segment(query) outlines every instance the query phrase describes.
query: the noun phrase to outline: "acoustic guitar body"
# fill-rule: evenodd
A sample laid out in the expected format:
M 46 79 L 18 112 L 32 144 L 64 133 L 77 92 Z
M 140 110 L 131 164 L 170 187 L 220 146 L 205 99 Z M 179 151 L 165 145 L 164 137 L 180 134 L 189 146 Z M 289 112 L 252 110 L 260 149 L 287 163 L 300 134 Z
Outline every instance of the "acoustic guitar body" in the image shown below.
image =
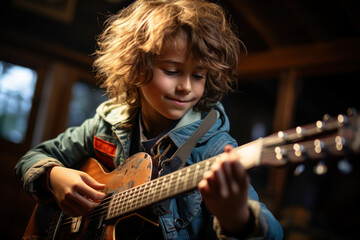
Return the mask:
M 93 240 L 126 239 L 133 239 L 133 235 L 126 236 L 131 232 L 140 232 L 142 227 L 146 224 L 150 223 L 156 225 L 155 222 L 144 217 L 138 213 L 133 213 L 119 218 L 115 220 L 107 221 L 104 208 L 107 206 L 106 201 L 111 201 L 111 195 L 116 192 L 121 192 L 147 182 L 151 180 L 152 166 L 152 161 L 150 156 L 145 153 L 138 153 L 129 158 L 121 165 L 111 172 L 107 171 L 97 160 L 91 158 L 84 162 L 78 169 L 85 172 L 101 183 L 106 184 L 106 188 L 103 190 L 107 195 L 100 206 L 91 211 L 91 214 L 85 215 L 81 217 L 69 217 L 60 210 L 54 202 L 50 204 L 37 204 L 34 210 L 24 234 L 23 240 L 38 239 L 55 239 L 64 240 L 89 239 Z M 125 232 L 120 234 L 123 229 Z M 120 221 L 119 227 L 116 227 Z

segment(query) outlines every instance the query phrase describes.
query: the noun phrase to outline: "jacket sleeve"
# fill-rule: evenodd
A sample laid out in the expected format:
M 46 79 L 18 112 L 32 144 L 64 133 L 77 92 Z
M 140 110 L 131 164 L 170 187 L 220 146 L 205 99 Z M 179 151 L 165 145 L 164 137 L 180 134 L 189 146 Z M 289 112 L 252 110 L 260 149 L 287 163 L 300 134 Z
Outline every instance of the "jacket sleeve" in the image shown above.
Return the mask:
M 283 232 L 282 228 L 280 224 L 270 211 L 266 208 L 265 204 L 261 203 L 257 194 L 254 188 L 250 184 L 249 189 L 248 198 L 248 205 L 252 215 L 253 215 L 254 219 L 253 227 L 248 231 L 246 236 L 241 236 L 241 238 L 235 236 L 231 236 L 227 233 L 223 231 L 216 217 L 214 216 L 213 227 L 216 232 L 218 239 L 272 239 L 276 240 L 279 239 L 283 239 Z M 222 152 L 225 145 L 229 144 L 235 147 L 237 146 L 236 140 L 230 141 L 223 141 L 223 139 L 220 143 L 219 141 L 215 144 L 213 144 L 214 148 L 213 148 L 207 153 L 213 156 L 218 154 Z
M 264 204 L 259 201 L 257 194 L 252 186 L 250 184 L 249 193 L 248 206 L 254 218 L 254 223 L 252 224 L 252 228 L 248 230 L 246 236 L 240 236 L 242 237 L 230 235 L 223 230 L 220 225 L 220 224 L 215 216 L 214 220 L 213 225 L 219 239 L 268 239 L 277 240 L 283 239 L 283 231 L 281 226 L 272 213 L 268 210 Z
M 39 179 L 46 173 L 49 168 L 55 165 L 58 165 L 66 167 L 71 167 L 80 161 L 86 158 L 94 155 L 93 145 L 94 127 L 95 118 L 86 120 L 80 127 L 73 127 L 69 128 L 54 139 L 46 141 L 40 144 L 26 153 L 18 162 L 15 167 L 15 173 L 17 177 L 21 182 L 26 192 L 34 196 L 37 200 L 41 200 L 44 198 L 48 198 L 45 193 L 44 184 L 41 184 Z

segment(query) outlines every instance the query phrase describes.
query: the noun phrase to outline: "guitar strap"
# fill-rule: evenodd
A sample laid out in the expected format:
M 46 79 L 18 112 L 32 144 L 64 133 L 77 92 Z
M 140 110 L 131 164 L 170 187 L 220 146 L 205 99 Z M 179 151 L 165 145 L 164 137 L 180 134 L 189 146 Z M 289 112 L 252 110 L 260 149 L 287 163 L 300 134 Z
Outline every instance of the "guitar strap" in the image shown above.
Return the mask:
M 165 157 L 163 153 L 154 157 L 158 159 L 157 160 L 159 165 L 161 165 L 161 171 L 160 175 L 162 176 L 175 171 L 183 167 L 197 143 L 214 124 L 217 118 L 217 114 L 216 110 L 212 108 L 211 110 L 196 130 L 190 137 L 190 138 L 183 143 L 174 153 L 170 158 Z M 161 202 L 154 204 L 152 208 L 155 214 L 159 216 L 167 213 L 169 208 L 170 202 L 170 198 Z M 164 152 L 168 152 L 172 145 L 169 143 L 168 149 Z
M 211 110 L 196 130 L 190 137 L 190 138 L 183 143 L 170 158 L 160 159 L 159 163 L 162 167 L 162 171 L 161 176 L 177 170 L 183 167 L 197 143 L 214 124 L 217 118 L 217 114 L 216 110 L 212 108 Z

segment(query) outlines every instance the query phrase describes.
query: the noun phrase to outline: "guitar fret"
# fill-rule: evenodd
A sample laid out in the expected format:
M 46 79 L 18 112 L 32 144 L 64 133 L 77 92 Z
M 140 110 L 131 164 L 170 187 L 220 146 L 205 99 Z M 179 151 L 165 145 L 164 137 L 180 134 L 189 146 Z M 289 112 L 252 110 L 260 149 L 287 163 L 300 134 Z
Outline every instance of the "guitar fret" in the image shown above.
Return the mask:
M 139 186 L 140 190 L 139 188 L 139 193 L 137 195 L 137 206 L 135 207 L 141 206 L 143 203 L 143 201 L 145 193 L 145 187 L 146 186 L 143 185 Z
M 181 176 L 180 175 L 181 171 L 179 171 L 177 175 L 176 177 L 175 175 L 175 181 L 176 179 L 175 184 L 175 190 L 173 191 L 178 192 L 179 186 L 179 180 Z
M 183 175 L 184 177 L 184 171 L 183 168 L 180 172 L 179 170 L 178 178 L 179 176 L 179 180 L 177 186 L 178 184 L 177 188 L 179 192 L 181 192 L 185 190 L 184 186 L 184 182 L 183 179 L 184 181 Z
M 168 186 L 166 189 L 166 195 L 167 197 L 170 196 L 170 189 Z M 166 176 L 166 178 L 170 178 L 166 181 L 163 182 L 168 183 L 165 185 L 169 185 L 169 184 L 171 177 L 170 175 L 170 177 Z
M 130 202 L 131 206 L 130 204 L 130 209 L 136 209 L 136 207 L 138 203 L 138 197 L 139 197 L 137 193 L 136 195 L 134 190 L 133 195 L 133 196 Z
M 187 167 L 186 171 L 184 185 L 184 189 L 188 189 L 189 179 L 190 170 L 192 169 L 188 168 Z
M 164 177 L 163 179 L 162 177 L 160 190 L 159 197 L 161 198 L 163 198 L 167 195 L 164 194 L 164 190 L 166 183 L 165 185 L 166 181 L 166 177 Z
M 119 210 L 119 214 L 120 213 L 124 212 L 127 206 L 128 201 L 127 200 L 128 196 L 128 192 L 126 191 L 124 192 L 123 193 L 123 200 Z
M 146 206 L 150 205 L 159 201 L 189 190 L 194 189 L 203 177 L 204 172 L 208 170 L 214 160 L 209 159 L 179 170 L 175 172 L 148 182 L 136 187 L 114 194 L 109 206 L 107 218 L 110 219 L 133 211 Z
M 151 189 L 152 199 L 150 202 L 152 203 L 157 202 L 158 193 L 157 195 L 158 184 L 159 182 L 157 178 L 156 181 L 155 179 L 153 185 L 155 186 Z
M 140 186 L 140 188 L 137 194 L 136 195 L 136 203 L 135 208 L 139 208 L 137 207 L 141 206 L 143 198 L 144 192 L 144 187 L 142 186 Z
M 194 186 L 197 182 L 197 178 L 198 172 L 200 168 L 200 165 L 196 165 L 195 172 L 193 177 L 193 181 L 192 185 Z
M 154 200 L 154 189 L 151 187 L 155 184 L 154 183 L 153 181 L 150 186 L 149 195 L 149 203 L 153 202 Z M 151 198 L 152 196 L 152 200 Z
M 172 187 L 174 176 L 175 175 L 171 174 L 170 177 L 168 184 L 169 193 L 169 197 L 172 193 Z
M 161 199 L 161 189 L 163 184 L 163 180 L 162 178 L 158 178 L 157 181 L 155 189 L 156 194 L 155 195 L 157 200 L 160 199 Z
M 111 218 L 110 217 L 114 212 L 118 212 L 119 208 L 119 203 L 121 202 L 120 199 L 121 196 L 118 194 L 114 194 L 111 201 L 110 201 L 108 213 L 107 218 Z

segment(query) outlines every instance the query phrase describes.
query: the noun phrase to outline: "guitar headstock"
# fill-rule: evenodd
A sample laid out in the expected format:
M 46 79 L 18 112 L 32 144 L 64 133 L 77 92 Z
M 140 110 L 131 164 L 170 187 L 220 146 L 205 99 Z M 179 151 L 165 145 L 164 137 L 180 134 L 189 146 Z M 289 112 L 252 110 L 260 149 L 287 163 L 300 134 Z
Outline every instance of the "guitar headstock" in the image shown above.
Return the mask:
M 333 157 L 338 157 L 343 156 L 349 153 L 358 154 L 360 153 L 360 116 L 357 115 L 355 110 L 349 110 L 347 115 L 339 115 L 335 118 L 328 117 L 330 115 L 325 115 L 323 120 L 320 120 L 314 123 L 296 127 L 296 128 L 285 131 L 280 131 L 277 133 L 263 139 L 263 148 L 262 155 L 260 159 L 260 165 L 281 166 L 290 163 L 299 163 L 310 160 L 318 160 Z

